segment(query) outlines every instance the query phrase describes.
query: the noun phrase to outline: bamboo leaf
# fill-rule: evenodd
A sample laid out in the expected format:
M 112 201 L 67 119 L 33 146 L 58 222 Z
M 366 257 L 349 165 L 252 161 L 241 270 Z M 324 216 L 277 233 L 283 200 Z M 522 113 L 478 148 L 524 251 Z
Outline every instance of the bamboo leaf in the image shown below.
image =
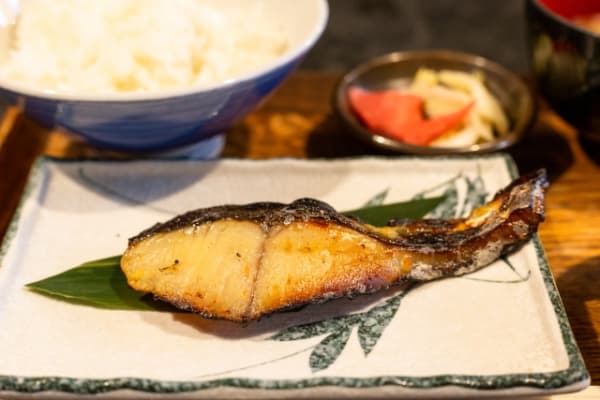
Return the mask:
M 101 308 L 131 310 L 167 310 L 171 311 L 175 309 L 164 303 L 150 299 L 143 293 L 132 290 L 128 285 L 119 265 L 120 256 L 108 258 L 89 262 L 61 273 L 39 281 L 27 284 L 26 287 L 33 291 L 52 297 L 59 298 L 73 303 L 89 305 Z
M 129 287 L 120 267 L 121 256 L 114 256 L 84 263 L 76 267 L 39 281 L 26 284 L 27 288 L 38 293 L 69 302 L 110 309 L 133 310 L 157 310 L 174 312 L 178 310 L 164 303 L 150 299 L 145 294 L 135 291 Z M 427 198 L 380 206 L 368 207 L 344 213 L 358 218 L 373 225 L 384 225 L 389 220 L 395 218 L 421 218 L 444 201 L 445 197 L 441 197 Z M 310 328 L 290 328 L 290 331 L 273 339 L 278 340 L 293 340 L 327 333 L 318 326 Z M 381 201 L 388 192 L 384 191 L 375 196 L 373 202 Z
M 405 218 L 414 219 L 421 218 L 434 209 L 447 198 L 444 196 L 436 197 L 413 200 L 372 207 L 367 207 L 355 210 L 343 212 L 343 214 L 358 218 L 372 225 L 379 226 L 385 225 L 389 220 Z

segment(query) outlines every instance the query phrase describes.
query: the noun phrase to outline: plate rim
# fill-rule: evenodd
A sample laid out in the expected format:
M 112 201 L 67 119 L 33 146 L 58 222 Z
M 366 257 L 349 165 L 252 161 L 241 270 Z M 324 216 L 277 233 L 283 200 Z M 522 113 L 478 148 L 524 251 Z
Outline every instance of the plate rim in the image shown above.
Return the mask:
M 0 393 L 37 393 L 50 391 L 66 394 L 104 394 L 120 390 L 131 390 L 138 393 L 157 394 L 182 394 L 222 388 L 237 389 L 282 390 L 295 390 L 331 386 L 349 389 L 371 389 L 384 386 L 405 389 L 433 389 L 449 386 L 465 389 L 493 391 L 494 396 L 504 390 L 522 388 L 538 389 L 544 392 L 562 392 L 580 390 L 589 385 L 590 378 L 577 344 L 539 237 L 536 233 L 532 240 L 544 285 L 556 317 L 569 362 L 567 369 L 549 372 L 490 375 L 449 374 L 425 376 L 402 376 L 352 377 L 335 376 L 298 379 L 261 379 L 232 377 L 207 380 L 176 381 L 133 377 L 101 378 L 78 378 L 54 376 L 33 377 L 12 375 L 0 375 Z M 63 160 L 42 156 L 36 159 L 32 166 L 22 195 L 0 246 L 0 267 L 17 232 L 19 222 L 24 205 L 33 193 L 42 177 L 44 166 L 51 163 L 64 164 L 81 162 L 98 163 L 123 163 L 115 160 Z M 413 159 L 426 161 L 447 160 L 502 159 L 512 180 L 518 177 L 518 168 L 513 158 L 507 152 L 485 155 L 428 157 L 415 156 L 395 157 L 352 157 L 333 160 L 325 159 L 299 160 L 305 162 L 320 161 L 339 162 L 361 160 L 391 161 Z M 298 159 L 277 158 L 264 160 L 224 159 L 215 161 L 187 160 L 135 160 L 144 162 L 195 163 L 238 161 L 253 162 L 278 162 Z

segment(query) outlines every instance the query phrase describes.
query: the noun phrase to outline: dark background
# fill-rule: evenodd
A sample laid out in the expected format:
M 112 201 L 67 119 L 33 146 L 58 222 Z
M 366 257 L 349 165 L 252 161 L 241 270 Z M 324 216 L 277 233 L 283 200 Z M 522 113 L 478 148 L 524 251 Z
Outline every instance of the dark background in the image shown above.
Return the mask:
M 329 22 L 325 32 L 317 44 L 308 55 L 302 67 L 308 69 L 347 69 L 372 57 L 399 50 L 428 49 L 453 49 L 482 55 L 519 72 L 526 72 L 528 68 L 526 52 L 523 0 L 329 0 L 330 12 Z

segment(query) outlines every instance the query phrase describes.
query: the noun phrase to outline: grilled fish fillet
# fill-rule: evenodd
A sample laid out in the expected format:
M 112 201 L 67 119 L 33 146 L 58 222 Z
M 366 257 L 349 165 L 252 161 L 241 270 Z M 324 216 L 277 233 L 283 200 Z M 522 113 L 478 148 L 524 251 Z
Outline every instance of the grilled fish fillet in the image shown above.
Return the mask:
M 121 267 L 132 289 L 149 293 L 176 306 L 210 317 L 242 322 L 258 318 L 272 312 L 310 302 L 319 302 L 340 297 L 374 292 L 408 280 L 422 281 L 472 272 L 488 264 L 527 241 L 536 230 L 544 215 L 544 190 L 547 186 L 545 171 L 520 178 L 498 193 L 489 203 L 474 210 L 467 218 L 448 220 L 391 221 L 386 227 L 375 227 L 338 213 L 329 205 L 313 199 L 300 199 L 290 204 L 264 203 L 219 206 L 188 212 L 162 224 L 158 224 L 130 239 L 128 247 L 122 258 Z

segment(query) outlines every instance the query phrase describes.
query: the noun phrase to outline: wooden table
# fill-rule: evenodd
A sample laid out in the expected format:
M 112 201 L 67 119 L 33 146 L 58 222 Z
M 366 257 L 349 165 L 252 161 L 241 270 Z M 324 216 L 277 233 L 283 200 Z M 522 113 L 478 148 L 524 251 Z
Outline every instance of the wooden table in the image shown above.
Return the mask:
M 523 173 L 539 167 L 547 167 L 552 182 L 547 197 L 547 220 L 540 228 L 540 235 L 578 343 L 591 376 L 593 386 L 600 384 L 600 155 L 590 147 L 585 147 L 579 142 L 577 132 L 542 104 L 535 126 L 523 142 L 510 151 Z M 339 73 L 299 71 L 294 75 L 258 110 L 228 132 L 224 156 L 258 159 L 280 157 L 317 158 L 350 156 L 382 153 L 364 145 L 349 134 L 332 111 L 331 102 L 332 92 Z M 37 156 L 44 154 L 60 158 L 122 158 L 126 155 L 93 149 L 78 139 L 62 132 L 45 130 L 23 116 L 15 109 L 9 109 L 0 125 L 0 238 L 4 233 L 16 206 L 31 164 Z

